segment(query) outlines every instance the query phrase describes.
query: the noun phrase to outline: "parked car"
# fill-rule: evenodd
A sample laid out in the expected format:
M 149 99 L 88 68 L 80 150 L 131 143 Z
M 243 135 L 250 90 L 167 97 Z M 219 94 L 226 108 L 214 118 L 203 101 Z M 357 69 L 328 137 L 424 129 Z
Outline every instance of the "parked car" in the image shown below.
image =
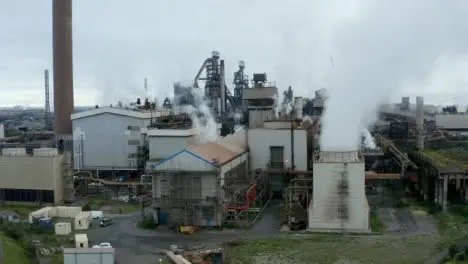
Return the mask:
M 105 227 L 111 225 L 112 225 L 112 219 L 107 218 L 103 218 L 99 220 L 99 226 L 101 227 Z
M 103 242 L 99 244 L 99 247 L 102 248 L 112 248 L 112 245 L 108 242 Z
M 104 218 L 103 212 L 101 211 L 91 211 L 92 218 L 95 219 L 100 219 Z

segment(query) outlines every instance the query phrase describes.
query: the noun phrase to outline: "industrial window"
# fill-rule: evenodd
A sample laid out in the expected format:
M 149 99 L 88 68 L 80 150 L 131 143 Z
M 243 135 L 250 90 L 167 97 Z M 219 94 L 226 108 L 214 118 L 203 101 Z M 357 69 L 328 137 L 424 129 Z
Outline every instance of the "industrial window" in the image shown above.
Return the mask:
M 132 140 L 128 140 L 128 145 L 140 145 L 140 140 L 130 139 Z
M 4 201 L 19 202 L 38 202 L 40 201 L 46 203 L 54 203 L 54 192 L 51 190 L 43 190 L 23 189 L 1 189 L 1 195 Z
M 273 168 L 283 168 L 284 166 L 284 147 L 282 146 L 270 146 L 270 166 Z
M 127 128 L 127 130 L 134 131 L 139 131 L 140 129 L 140 127 L 138 126 L 132 126 L 130 124 Z

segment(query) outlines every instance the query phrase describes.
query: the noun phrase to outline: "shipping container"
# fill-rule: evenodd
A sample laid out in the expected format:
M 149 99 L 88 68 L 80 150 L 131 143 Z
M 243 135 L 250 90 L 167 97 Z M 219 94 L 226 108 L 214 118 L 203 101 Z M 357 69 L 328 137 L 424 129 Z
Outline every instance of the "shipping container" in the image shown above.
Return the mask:
M 72 230 L 71 227 L 71 223 L 61 222 L 55 224 L 55 234 L 58 235 L 66 235 L 70 234 Z

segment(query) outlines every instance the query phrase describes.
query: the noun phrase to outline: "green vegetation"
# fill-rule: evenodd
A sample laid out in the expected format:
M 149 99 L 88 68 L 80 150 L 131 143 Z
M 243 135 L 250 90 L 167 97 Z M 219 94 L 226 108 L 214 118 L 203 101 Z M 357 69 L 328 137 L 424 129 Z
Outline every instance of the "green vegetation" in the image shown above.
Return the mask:
M 383 222 L 375 215 L 371 215 L 370 220 L 371 228 L 373 233 L 374 232 L 381 233 L 385 231 L 386 228 Z
M 468 151 L 463 148 L 448 148 L 444 149 L 431 150 L 429 149 L 421 152 L 422 156 L 427 158 L 433 161 L 435 165 L 439 168 L 444 168 L 448 166 L 457 166 L 464 170 L 468 170 Z
M 3 248 L 3 263 L 14 264 L 26 264 L 31 263 L 31 259 L 28 255 L 25 249 L 24 249 L 20 243 L 3 235 L 0 235 L 1 244 Z
M 106 197 L 100 196 L 98 197 L 90 197 L 86 198 L 83 204 L 83 208 L 89 210 L 101 210 L 105 209 L 106 213 L 118 214 L 121 213 L 129 213 L 136 212 L 140 210 L 140 203 L 128 203 L 121 201 L 111 200 Z
M 158 226 L 155 220 L 151 218 L 147 218 L 140 221 L 138 222 L 137 226 L 138 228 L 147 229 L 154 229 Z
M 231 263 L 236 264 L 263 263 L 292 263 L 301 264 L 324 263 L 333 263 L 340 260 L 356 261 L 360 263 L 383 263 L 387 264 L 424 263 L 425 260 L 430 259 L 434 252 L 433 250 L 437 240 L 431 237 L 422 236 L 407 238 L 395 238 L 375 236 L 359 237 L 347 237 L 337 236 L 333 237 L 317 236 L 308 236 L 301 238 L 277 239 L 269 239 L 253 241 L 247 243 L 230 249 L 226 253 Z

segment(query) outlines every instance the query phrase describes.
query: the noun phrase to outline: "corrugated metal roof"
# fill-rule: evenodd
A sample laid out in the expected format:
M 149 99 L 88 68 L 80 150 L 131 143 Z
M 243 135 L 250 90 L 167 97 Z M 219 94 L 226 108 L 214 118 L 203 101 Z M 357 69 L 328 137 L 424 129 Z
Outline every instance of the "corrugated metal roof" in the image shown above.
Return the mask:
M 155 118 L 160 116 L 174 114 L 178 114 L 178 112 L 170 111 L 157 110 L 153 111 L 147 111 L 128 109 L 124 108 L 112 107 L 101 107 L 85 111 L 72 114 L 71 117 L 72 120 L 103 114 L 107 113 L 124 116 L 132 117 L 142 119 L 146 119 Z
M 230 161 L 240 155 L 246 152 L 247 148 L 246 135 L 246 131 L 243 129 L 241 129 L 232 134 L 218 140 L 200 145 L 192 145 L 188 147 L 184 150 L 177 153 L 158 163 L 150 165 L 152 169 L 153 169 L 178 156 L 183 153 L 188 153 L 201 160 L 213 166 L 218 165 L 222 165 Z
M 64 254 L 76 254 L 74 253 L 83 254 L 87 254 L 106 253 L 111 253 L 111 254 L 115 253 L 115 249 L 113 248 L 64 248 L 63 251 Z
M 458 113 L 456 114 L 440 114 L 435 116 L 436 124 L 436 126 L 445 129 L 449 130 L 452 129 L 468 129 L 468 114 L 462 113 Z
M 208 161 L 221 165 L 226 163 L 238 156 L 242 152 L 235 152 L 225 147 L 218 143 L 214 142 L 210 142 L 202 145 L 188 147 L 188 151 Z

